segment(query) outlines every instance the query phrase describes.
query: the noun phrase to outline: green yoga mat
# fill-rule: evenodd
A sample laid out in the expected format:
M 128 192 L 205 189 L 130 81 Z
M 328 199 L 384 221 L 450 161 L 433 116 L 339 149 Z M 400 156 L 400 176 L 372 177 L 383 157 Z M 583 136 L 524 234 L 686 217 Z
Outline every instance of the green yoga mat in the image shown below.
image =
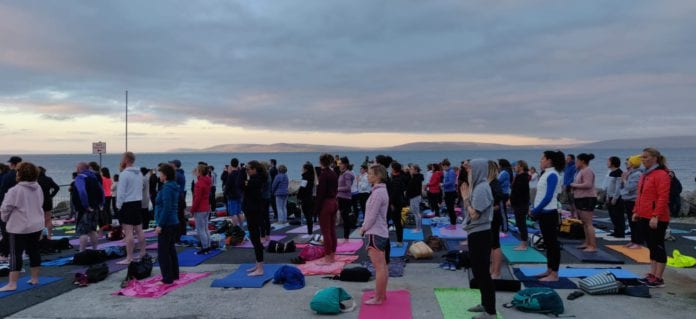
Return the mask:
M 507 245 L 503 244 L 505 245 L 501 245 L 502 252 L 510 264 L 538 263 L 546 263 L 547 261 L 546 257 L 542 254 L 530 246 L 526 251 L 517 251 L 513 249 L 517 246 L 515 245 Z
M 435 288 L 434 290 L 437 301 L 441 309 L 444 319 L 451 319 L 470 318 L 476 315 L 476 313 L 468 312 L 468 309 L 477 305 L 480 304 L 480 291 L 477 289 L 455 288 Z M 496 318 L 503 319 L 502 315 L 498 313 Z

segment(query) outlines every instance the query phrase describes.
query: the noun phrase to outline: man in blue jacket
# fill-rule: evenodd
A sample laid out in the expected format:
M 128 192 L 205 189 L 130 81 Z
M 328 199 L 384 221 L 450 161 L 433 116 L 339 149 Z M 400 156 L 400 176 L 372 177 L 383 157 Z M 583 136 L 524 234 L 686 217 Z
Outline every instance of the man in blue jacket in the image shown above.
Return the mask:
M 570 185 L 573 181 L 576 173 L 575 158 L 574 154 L 567 154 L 566 159 L 566 165 L 564 169 L 563 178 L 563 192 L 561 204 L 565 204 L 569 206 L 569 209 L 573 215 L 573 218 L 577 218 L 575 210 L 574 201 Z
M 444 159 L 442 162 L 442 166 L 444 173 L 443 184 L 443 188 L 447 213 L 450 219 L 450 226 L 447 227 L 450 229 L 454 229 L 456 226 L 455 201 L 457 196 L 456 183 L 457 177 L 453 167 L 448 159 Z

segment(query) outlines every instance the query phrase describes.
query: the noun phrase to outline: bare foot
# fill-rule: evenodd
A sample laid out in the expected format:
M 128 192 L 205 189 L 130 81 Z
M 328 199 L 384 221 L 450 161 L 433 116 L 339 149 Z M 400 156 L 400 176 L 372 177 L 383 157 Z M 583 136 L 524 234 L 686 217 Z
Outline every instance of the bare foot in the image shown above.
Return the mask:
M 575 247 L 578 249 L 583 249 L 587 248 L 587 245 L 583 244 L 584 245 L 579 245 Z
M 551 275 L 551 274 L 547 276 L 539 279 L 539 281 L 544 282 L 554 282 L 559 280 L 559 279 L 558 275 Z
M 248 269 L 245 271 L 249 273 L 254 272 L 259 268 L 255 266 L 255 267 Z
M 521 244 L 517 246 L 512 250 L 519 251 L 525 251 L 529 248 L 528 247 L 527 245 L 523 245 Z
M 499 279 L 501 278 L 501 274 L 499 273 L 497 274 L 491 273 L 491 279 Z
M 15 291 L 17 289 L 16 285 L 12 285 L 8 284 L 0 288 L 0 292 L 11 291 Z
M 365 305 L 380 305 L 386 300 L 381 299 L 378 299 L 374 297 L 370 299 L 369 299 L 364 302 Z
M 130 264 L 132 260 L 125 259 L 116 263 L 117 264 L 122 265 L 126 265 Z
M 264 273 L 263 269 L 258 269 L 253 272 L 249 273 L 248 272 L 248 276 L 252 277 L 256 276 L 260 276 L 264 275 Z
M 38 285 L 39 281 L 38 278 L 34 279 L 34 278 L 31 279 L 26 282 L 31 285 Z
M 596 248 L 588 247 L 584 249 L 583 248 L 583 252 L 593 253 L 598 251 L 597 250 Z
M 535 275 L 532 277 L 546 277 L 550 275 L 551 273 L 551 272 L 547 270 L 546 272 Z
M 630 245 L 626 248 L 633 249 L 640 249 L 643 247 L 639 245 L 634 243 L 630 243 L 632 244 Z

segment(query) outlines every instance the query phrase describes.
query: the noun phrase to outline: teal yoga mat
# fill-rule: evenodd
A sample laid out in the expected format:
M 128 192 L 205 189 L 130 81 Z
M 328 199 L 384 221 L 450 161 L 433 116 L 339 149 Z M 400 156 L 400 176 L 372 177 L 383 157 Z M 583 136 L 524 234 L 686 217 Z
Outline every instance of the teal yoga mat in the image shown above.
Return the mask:
M 390 257 L 394 258 L 395 257 L 401 257 L 405 256 L 409 243 L 407 242 L 406 241 L 402 247 L 395 247 L 394 244 L 391 245 L 390 250 Z
M 211 287 L 225 288 L 261 288 L 269 281 L 273 279 L 275 272 L 283 266 L 282 264 L 264 264 L 264 276 L 249 277 L 246 270 L 255 266 L 252 264 L 241 264 L 238 269 L 229 275 L 223 278 L 214 280 L 211 284 Z
M 32 289 L 43 286 L 62 280 L 64 278 L 58 277 L 39 277 L 39 285 L 31 285 L 26 282 L 30 280 L 30 276 L 19 277 L 17 284 L 17 290 L 13 291 L 0 292 L 0 298 L 2 298 L 19 293 Z M 0 285 L 3 286 L 7 283 L 4 279 Z
M 422 230 L 419 232 L 415 233 L 410 229 L 404 229 L 403 232 L 403 237 L 404 241 L 423 241 L 424 239 L 423 231 Z
M 510 264 L 538 263 L 546 263 L 547 261 L 546 257 L 542 254 L 536 250 L 530 247 L 524 251 L 515 251 L 514 249 L 516 245 L 503 244 L 505 245 L 501 245 L 502 252 Z
M 618 268 L 559 268 L 559 277 L 578 278 L 587 277 L 604 272 L 611 272 L 618 279 L 636 279 L 640 277 L 629 270 Z M 526 276 L 533 276 L 546 271 L 546 267 L 519 267 L 520 271 Z

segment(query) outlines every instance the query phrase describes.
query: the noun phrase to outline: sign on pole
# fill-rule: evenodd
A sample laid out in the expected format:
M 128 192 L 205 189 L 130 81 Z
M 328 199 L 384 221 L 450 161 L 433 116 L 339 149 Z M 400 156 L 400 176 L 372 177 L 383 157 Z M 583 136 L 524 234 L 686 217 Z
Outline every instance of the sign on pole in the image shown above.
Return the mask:
M 106 154 L 106 143 L 104 142 L 94 142 L 93 144 L 92 142 L 93 154 Z

